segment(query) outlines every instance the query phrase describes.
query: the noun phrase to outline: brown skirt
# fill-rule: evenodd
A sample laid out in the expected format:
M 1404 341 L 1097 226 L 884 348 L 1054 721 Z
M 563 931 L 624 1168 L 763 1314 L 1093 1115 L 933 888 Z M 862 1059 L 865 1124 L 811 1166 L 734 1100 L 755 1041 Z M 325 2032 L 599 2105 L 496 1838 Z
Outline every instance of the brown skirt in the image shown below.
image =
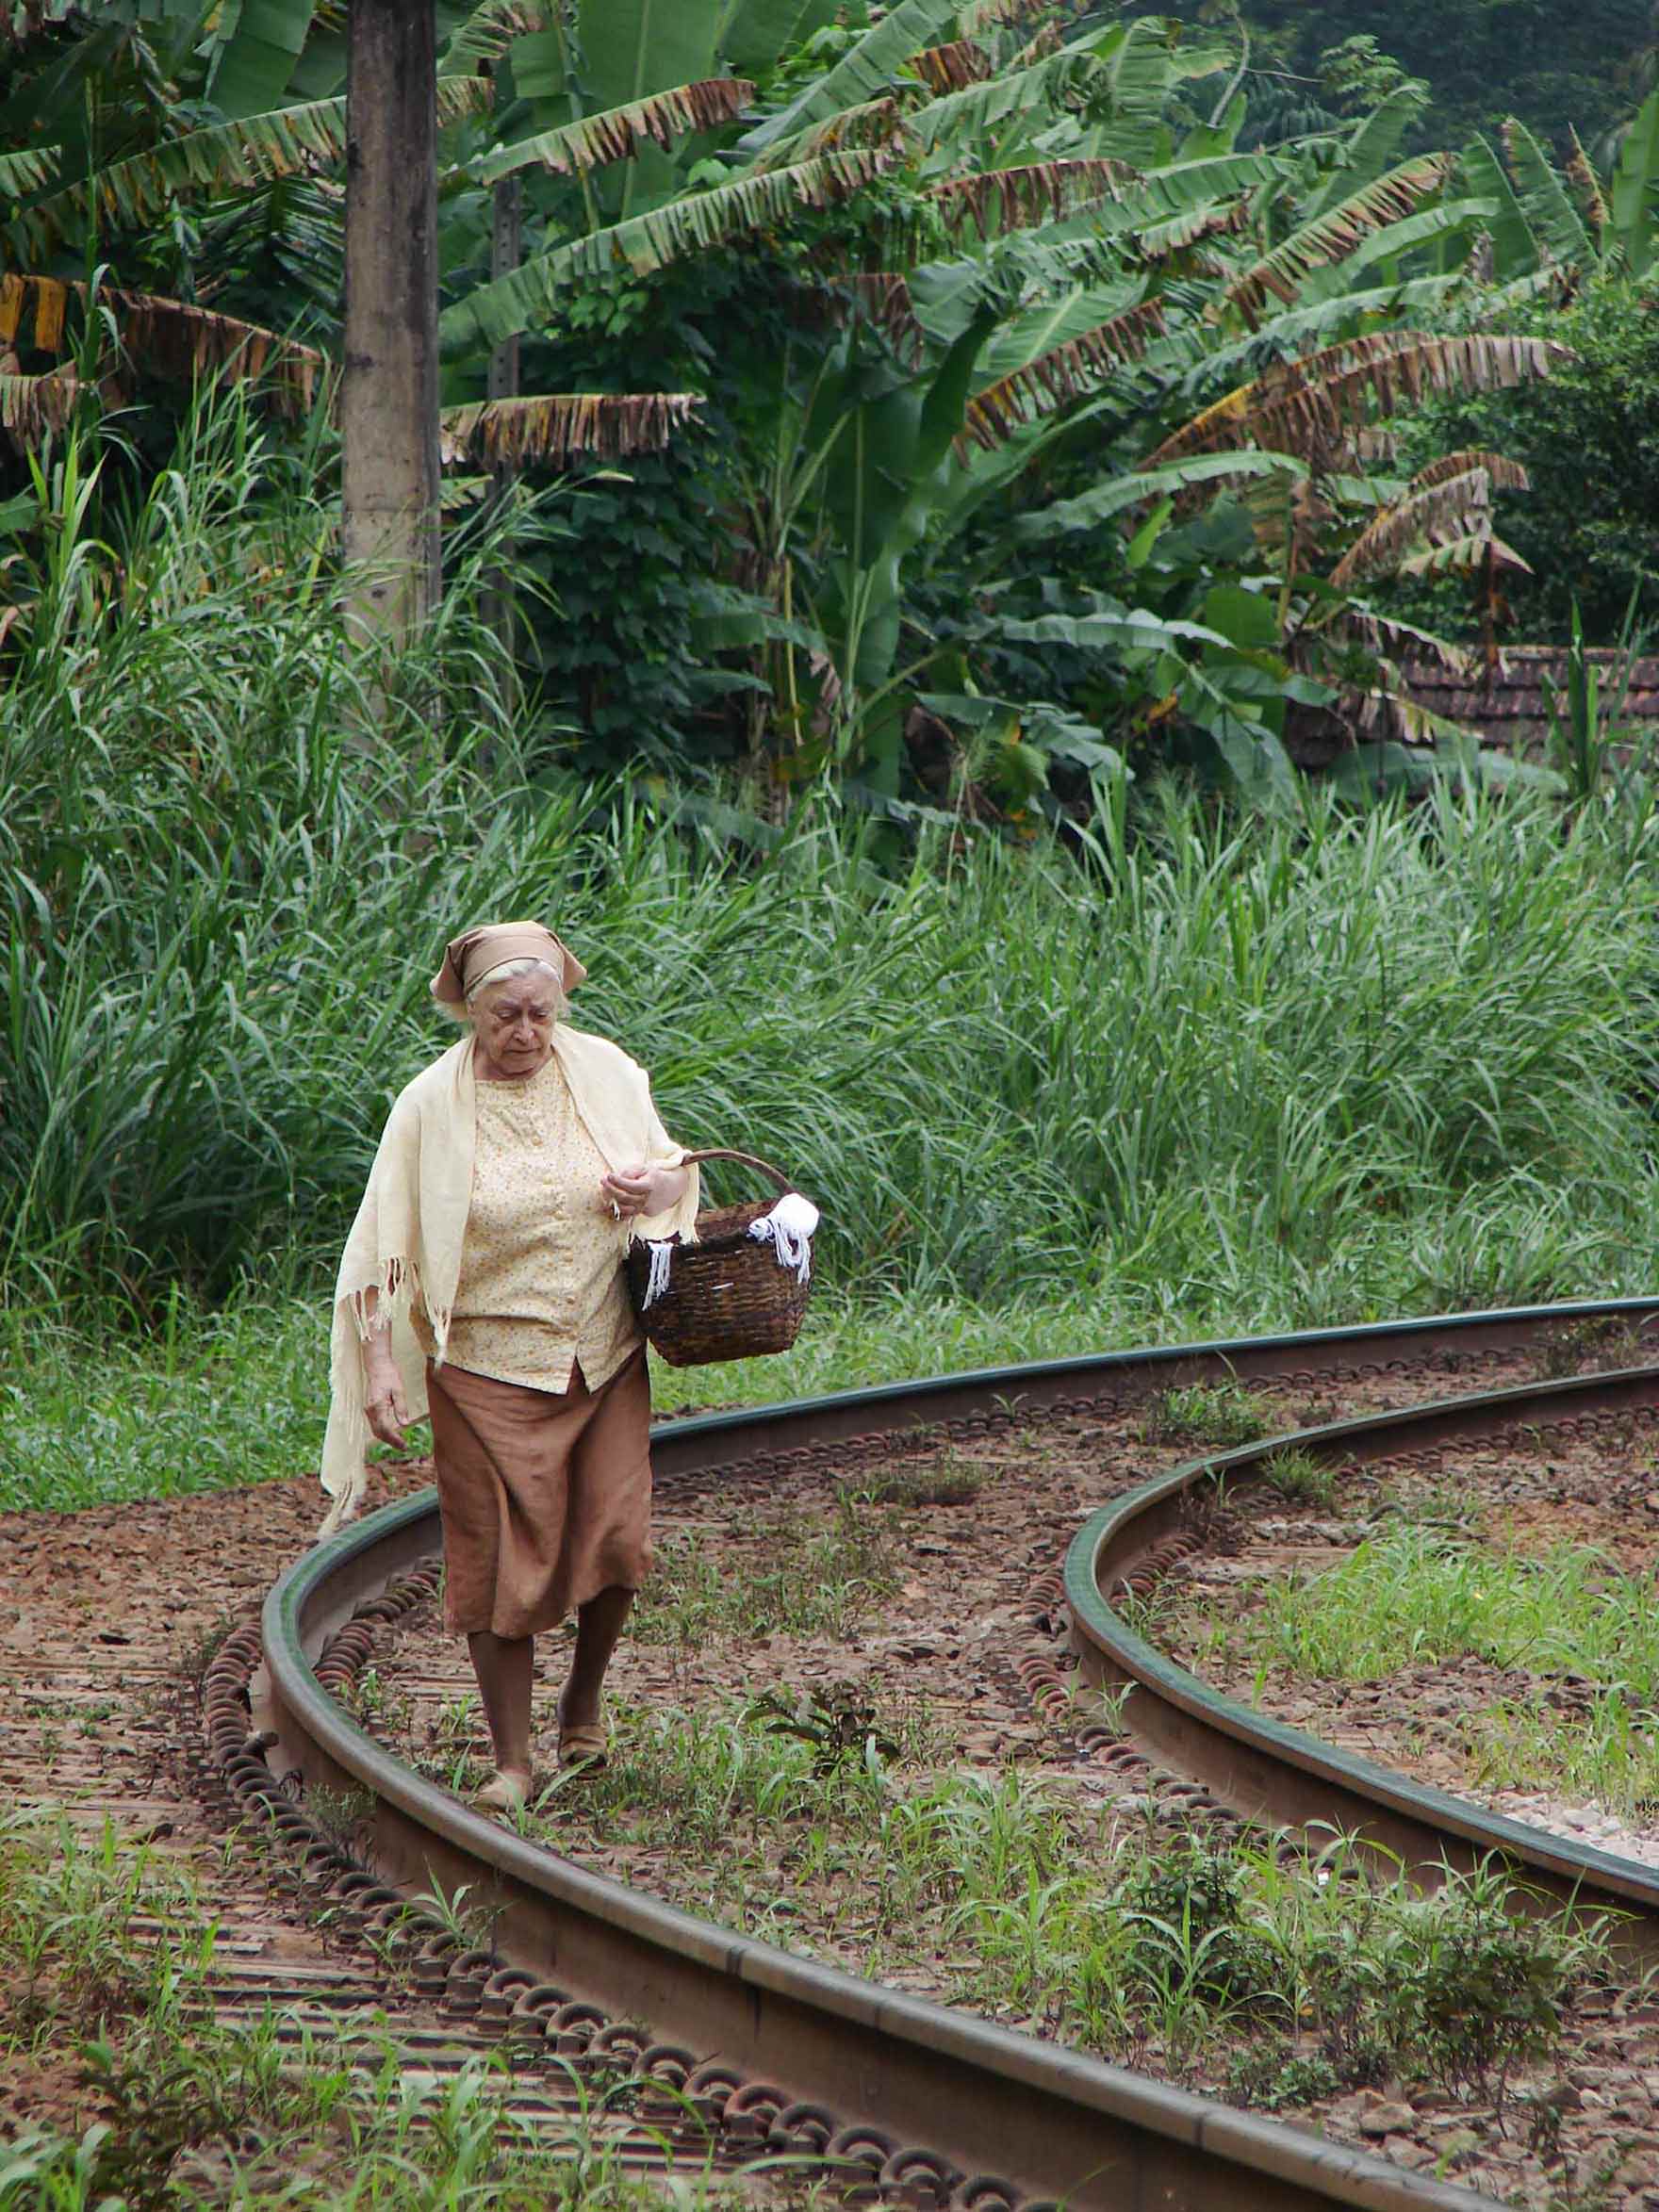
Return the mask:
M 567 1392 L 557 1394 L 429 1363 L 427 1380 L 445 1554 L 445 1627 L 453 1633 L 485 1631 L 512 1640 L 546 1631 L 608 1586 L 638 1587 L 650 1565 L 649 1382 L 643 1345 L 598 1391 L 589 1391 L 578 1367 Z

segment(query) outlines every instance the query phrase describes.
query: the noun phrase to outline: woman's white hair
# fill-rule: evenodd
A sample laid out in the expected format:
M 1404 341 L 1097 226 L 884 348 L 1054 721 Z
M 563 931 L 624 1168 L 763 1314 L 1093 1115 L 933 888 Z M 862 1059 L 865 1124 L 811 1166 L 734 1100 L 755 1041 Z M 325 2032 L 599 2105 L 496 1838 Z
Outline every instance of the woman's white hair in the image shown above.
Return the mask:
M 534 974 L 547 977 L 552 985 L 555 1018 L 562 1018 L 570 1010 L 560 973 L 548 962 L 533 956 L 521 956 L 500 963 L 485 972 L 468 991 L 464 1007 L 444 1006 L 444 1009 L 455 1021 L 466 1021 L 473 1005 L 483 991 L 496 984 Z

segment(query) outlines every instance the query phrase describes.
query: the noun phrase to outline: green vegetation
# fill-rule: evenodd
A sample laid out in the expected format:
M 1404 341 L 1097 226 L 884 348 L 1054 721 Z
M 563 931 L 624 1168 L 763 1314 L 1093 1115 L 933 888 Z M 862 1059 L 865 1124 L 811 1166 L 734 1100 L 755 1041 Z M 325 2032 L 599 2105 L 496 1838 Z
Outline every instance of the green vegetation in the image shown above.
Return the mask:
M 1508 115 L 1517 115 L 1546 139 L 1564 142 L 1569 123 L 1591 142 L 1622 121 L 1651 62 L 1652 14 L 1645 0 L 1588 0 L 1573 9 L 1531 7 L 1513 0 L 1240 0 L 1239 12 L 1257 36 L 1253 56 L 1263 75 L 1262 95 L 1282 116 L 1306 118 L 1309 107 L 1342 110 L 1390 82 L 1389 57 L 1433 89 L 1428 126 L 1441 142 L 1493 129 Z
M 552 2199 L 587 2212 L 642 2212 L 661 2200 L 629 2174 L 600 2124 L 610 2098 L 600 2089 L 559 2142 L 533 2141 L 513 2107 L 511 2074 L 495 2060 L 471 2061 L 446 2082 L 415 2083 L 384 2026 L 336 2038 L 271 2010 L 246 2027 L 217 2024 L 211 2002 L 214 1926 L 189 1885 L 142 1849 L 120 1843 L 109 1829 L 89 1843 L 69 1828 L 11 1816 L 0 1828 L 0 2055 L 14 2086 L 39 2077 L 59 2097 L 72 2083 L 101 2116 L 74 2137 L 31 2128 L 0 2147 L 0 2199 L 11 2212 L 88 2212 L 115 2205 L 233 2206 L 247 2212 L 392 2212 L 392 2207 L 465 2204 L 480 2212 L 531 2212 Z M 723 2201 L 712 2184 L 693 2191 L 697 2204 Z
M 437 1044 L 419 979 L 458 917 L 546 909 L 595 958 L 582 1013 L 650 1064 L 670 1125 L 784 1159 L 825 1206 L 818 1308 L 796 1360 L 664 1380 L 663 1401 L 752 1399 L 992 1359 L 1640 1284 L 1652 1240 L 1651 788 L 1644 778 L 1571 814 L 1441 791 L 1417 812 L 1358 819 L 1289 776 L 1286 746 L 1334 706 L 1387 729 L 1404 651 L 1397 586 L 1486 573 L 1502 458 L 1412 414 L 1425 394 L 1502 396 L 1559 361 L 1491 319 L 1549 296 L 1579 261 L 1536 161 L 1510 147 L 1501 300 L 1472 253 L 1498 202 L 1465 160 L 1400 158 L 1422 103 L 1396 73 L 1347 73 L 1349 116 L 1263 147 L 1229 103 L 1237 32 L 1038 10 L 1058 51 L 1026 55 L 1034 25 L 928 0 L 887 12 L 685 8 L 677 42 L 628 42 L 636 0 L 563 8 L 541 29 L 445 10 L 447 400 L 476 399 L 488 344 L 517 332 L 542 388 L 609 390 L 644 359 L 703 400 L 705 430 L 620 472 L 532 437 L 513 496 L 484 502 L 482 473 L 452 483 L 442 613 L 401 659 L 367 661 L 344 620 L 334 429 L 293 381 L 185 391 L 160 308 L 138 320 L 110 287 L 214 304 L 193 321 L 208 369 L 242 341 L 238 314 L 333 342 L 339 23 L 295 2 L 273 46 L 224 11 L 190 37 L 179 11 L 10 25 L 0 37 L 1 188 L 0 542 L 0 1500 L 74 1505 L 303 1468 L 315 1456 L 322 1288 L 389 1097 Z M 525 271 L 484 280 L 489 194 L 512 176 L 526 194 Z M 869 174 L 863 109 L 891 95 L 903 120 L 902 159 Z M 613 162 L 593 116 L 632 94 L 655 137 Z M 834 190 L 778 186 L 832 139 L 857 156 Z M 726 86 L 697 119 L 654 69 L 692 67 Z M 1604 176 L 1642 182 L 1640 129 Z M 1618 250 L 1642 225 L 1616 189 Z
M 1659 1628 L 1646 1580 L 1618 1574 L 1591 1549 L 1564 1545 L 1542 1559 L 1488 1548 L 1404 1524 L 1365 1542 L 1339 1565 L 1317 1578 L 1273 1585 L 1258 1622 L 1269 1648 L 1303 1674 L 1344 1679 L 1379 1679 L 1411 1663 L 1436 1663 L 1469 1653 L 1500 1666 L 1575 1673 L 1597 1686 L 1624 1687 L 1634 1698 L 1650 1702 L 1659 1689 Z
M 1225 1450 L 1253 1441 L 1268 1432 L 1267 1415 L 1258 1399 L 1234 1378 L 1222 1383 L 1173 1386 L 1155 1397 L 1141 1428 L 1145 1441 L 1158 1443 L 1190 1441 Z
M 713 1638 L 774 1634 L 848 1636 L 859 1619 L 897 1586 L 880 1519 L 846 1499 L 828 1521 L 822 1516 L 757 1515 L 748 1532 L 756 1560 L 735 1566 L 730 1539 L 712 1551 L 697 1537 L 668 1538 L 659 1546 L 656 1567 L 631 1618 L 631 1633 L 642 1642 L 670 1645 L 693 1653 Z
M 922 1969 L 947 1993 L 1113 2057 L 1157 2056 L 1177 2074 L 1235 2062 L 1271 2076 L 1284 2093 L 1404 2074 L 1502 2105 L 1517 2065 L 1550 2057 L 1571 1993 L 1606 1968 L 1600 1935 L 1554 1920 L 1516 1924 L 1503 1905 L 1510 1884 L 1494 1871 L 1454 1879 L 1433 1898 L 1415 1896 L 1402 1879 L 1361 1877 L 1358 1858 L 1341 1842 L 1309 1864 L 1282 1865 L 1266 1844 L 1217 1849 L 1196 1833 L 1173 1838 L 1082 1802 L 1065 1784 L 1012 1768 L 978 1773 L 927 1764 L 937 1753 L 925 1712 L 855 1713 L 828 1758 L 829 1728 L 779 1729 L 776 1699 L 717 1714 L 621 1707 L 609 1769 L 545 1793 L 532 1823 L 562 1850 L 649 1851 L 654 1885 L 747 1931 L 877 1974 Z
M 1336 1493 L 1337 1468 L 1312 1451 L 1303 1448 L 1289 1447 L 1273 1454 L 1262 1466 L 1262 1480 L 1288 1499 L 1317 1505 L 1328 1504 Z
M 1410 1666 L 1432 1666 L 1470 1656 L 1530 1675 L 1532 1690 L 1467 1715 L 1459 1733 L 1475 1779 L 1487 1787 L 1563 1791 L 1627 1815 L 1659 1797 L 1659 1746 L 1654 1710 L 1659 1694 L 1659 1639 L 1648 1580 L 1618 1573 L 1591 1549 L 1564 1544 L 1542 1559 L 1481 1547 L 1457 1536 L 1416 1525 L 1391 1528 L 1320 1576 L 1271 1582 L 1248 1620 L 1234 1630 L 1215 1626 L 1205 1642 L 1207 1656 L 1232 1649 L 1262 1668 L 1281 1664 L 1302 1677 L 1375 1682 Z M 1564 1675 L 1576 1685 L 1567 1705 L 1552 1679 Z

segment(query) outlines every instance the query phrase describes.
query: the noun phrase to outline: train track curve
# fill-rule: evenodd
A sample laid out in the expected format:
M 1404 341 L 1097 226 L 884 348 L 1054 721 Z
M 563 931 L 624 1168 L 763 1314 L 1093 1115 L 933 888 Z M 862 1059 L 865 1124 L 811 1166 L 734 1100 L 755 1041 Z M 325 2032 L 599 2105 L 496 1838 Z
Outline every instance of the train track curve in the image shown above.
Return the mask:
M 434 1588 L 437 1508 L 431 1493 L 385 1509 L 303 1557 L 269 1591 L 261 1621 L 227 1640 L 204 1683 L 208 1749 L 229 1801 L 270 1826 L 348 1932 L 366 1929 L 402 1956 L 417 1988 L 599 2080 L 626 2069 L 677 2138 L 793 2156 L 836 2171 L 857 2201 L 981 2212 L 1185 2207 L 1203 2212 L 1350 2205 L 1374 2212 L 1467 2212 L 1488 2201 L 1473 2192 L 731 1933 L 534 1845 L 421 1778 L 357 1726 L 338 1697 L 386 1629 Z M 1112 1593 L 1179 1555 L 1188 1501 L 1221 1467 L 1241 1480 L 1284 1438 L 1193 1463 L 1094 1516 L 1074 1543 L 1062 1581 L 1084 1674 L 1125 1687 L 1131 1727 L 1221 1802 L 1282 1821 L 1333 1820 L 1405 1847 L 1415 1864 L 1501 1850 L 1542 1887 L 1618 1906 L 1646 1957 L 1659 1956 L 1659 1884 L 1646 1871 L 1443 1798 L 1229 1706 L 1135 1638 L 1112 1610 Z M 1659 1299 L 1504 1310 L 1043 1363 L 659 1424 L 652 1453 L 664 1487 L 714 1486 L 726 1472 L 924 1430 L 971 1434 L 1018 1415 L 1086 1411 L 1194 1380 L 1253 1380 L 1510 1350 L 1565 1329 L 1659 1322 Z M 1658 1366 L 1463 1398 L 1301 1434 L 1327 1456 L 1398 1448 L 1403 1422 L 1419 1442 L 1659 1402 Z M 490 1905 L 495 1942 L 476 1950 L 410 1895 L 467 1886 Z M 326 1790 L 366 1804 L 355 1860 L 304 1801 Z

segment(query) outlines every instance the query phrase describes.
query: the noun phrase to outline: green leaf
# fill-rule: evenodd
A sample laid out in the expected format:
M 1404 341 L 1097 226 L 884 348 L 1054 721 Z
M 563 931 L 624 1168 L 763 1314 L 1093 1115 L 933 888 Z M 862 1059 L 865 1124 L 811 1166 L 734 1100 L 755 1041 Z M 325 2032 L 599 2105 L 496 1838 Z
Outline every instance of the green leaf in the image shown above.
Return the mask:
M 1343 152 L 1339 164 L 1322 189 L 1307 203 L 1306 215 L 1312 221 L 1332 210 L 1339 202 L 1384 174 L 1397 157 L 1400 148 L 1426 102 L 1426 91 L 1408 82 L 1386 97 L 1356 127 Z
M 1227 647 L 1231 641 L 1215 631 L 1196 623 L 1161 617 L 1142 609 L 1116 613 L 1097 611 L 1079 615 L 1053 614 L 1033 618 L 999 621 L 995 625 L 996 635 L 1017 642 L 1067 645 L 1082 650 L 1102 649 L 1159 651 L 1177 647 L 1183 643 Z
M 1516 119 L 1510 117 L 1503 126 L 1503 140 L 1520 205 L 1531 235 L 1556 262 L 1568 268 L 1584 268 L 1597 259 L 1593 240 L 1563 181 L 1531 132 Z
M 1272 598 L 1236 584 L 1223 583 L 1211 587 L 1205 599 L 1205 619 L 1211 628 L 1221 632 L 1230 645 L 1242 647 L 1272 648 L 1279 644 L 1279 625 L 1275 607 Z
M 839 113 L 889 92 L 903 64 L 954 23 L 961 0 L 900 0 L 839 62 L 807 87 L 780 111 L 748 133 L 739 144 L 743 153 L 754 158 L 780 142 Z M 683 8 L 685 0 L 671 0 L 674 6 Z
M 697 192 L 564 244 L 476 290 L 443 312 L 439 320 L 440 347 L 445 359 L 491 347 L 557 316 L 566 288 L 583 277 L 628 274 L 644 277 L 722 240 L 786 220 L 800 206 L 824 206 L 862 188 L 886 166 L 884 154 L 830 153 L 791 168 L 740 177 L 730 184 Z
M 599 109 L 617 108 L 655 91 L 715 76 L 715 12 L 706 5 L 688 5 L 686 0 L 579 0 L 577 14 L 581 86 L 589 102 Z
M 1628 128 L 1614 173 L 1609 195 L 1615 234 L 1634 273 L 1643 273 L 1652 257 L 1656 203 L 1659 198 L 1659 90 L 1657 87 L 1645 100 Z
M 567 99 L 569 90 L 563 45 L 556 31 L 550 29 L 526 34 L 514 41 L 510 50 L 513 85 L 518 95 L 539 107 Z
M 729 585 L 705 582 L 692 588 L 693 638 L 705 651 L 745 650 L 767 642 L 791 643 L 810 651 L 824 652 L 825 640 L 817 629 L 783 617 L 768 599 Z
M 834 0 L 739 0 L 718 39 L 719 48 L 731 67 L 739 71 L 759 73 L 770 67 L 785 53 L 834 17 Z
M 1074 498 L 1017 517 L 1012 533 L 1021 540 L 1040 542 L 1059 532 L 1092 529 L 1114 516 L 1164 493 L 1183 490 L 1194 484 L 1234 477 L 1287 473 L 1301 478 L 1308 474 L 1307 463 L 1292 456 L 1245 450 L 1237 452 L 1194 456 L 1190 460 L 1115 478 Z
M 1116 50 L 1107 57 L 1113 115 L 1106 140 L 1110 151 L 1142 166 L 1151 165 L 1169 153 L 1162 117 L 1175 74 L 1172 54 L 1171 34 L 1164 20 L 1142 15 L 1110 36 Z
M 665 145 L 673 136 L 706 129 L 739 113 L 752 89 L 739 80 L 714 78 L 659 90 L 633 102 L 582 118 L 494 149 L 470 165 L 470 172 L 480 183 L 490 184 L 527 166 L 539 165 L 560 174 L 582 173 L 616 160 L 630 158 L 643 142 Z
M 60 160 L 60 148 L 52 146 L 36 149 L 26 149 L 0 156 L 0 193 L 16 197 L 43 188 L 57 172 Z
M 313 12 L 312 0 L 241 0 L 233 31 L 218 50 L 208 86 L 208 96 L 227 118 L 238 119 L 263 113 L 280 106 L 305 41 Z
M 1539 260 L 1538 246 L 1508 174 L 1493 149 L 1478 136 L 1459 155 L 1460 167 L 1472 194 L 1492 204 L 1494 213 L 1488 221 L 1494 250 L 1494 274 L 1502 281 L 1535 270 Z

